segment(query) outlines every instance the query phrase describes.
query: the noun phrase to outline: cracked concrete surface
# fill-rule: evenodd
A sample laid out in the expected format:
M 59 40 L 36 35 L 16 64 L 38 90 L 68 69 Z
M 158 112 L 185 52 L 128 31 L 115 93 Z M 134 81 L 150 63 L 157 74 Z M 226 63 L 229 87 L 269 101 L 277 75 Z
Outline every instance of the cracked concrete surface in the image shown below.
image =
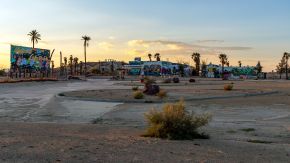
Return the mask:
M 24 83 L 0 85 L 0 162 L 7 162 L 196 162 L 290 162 L 290 81 L 245 81 L 238 83 L 237 88 L 260 89 L 267 89 L 276 90 L 281 93 L 263 96 L 200 100 L 201 101 L 186 101 L 187 110 L 199 113 L 210 112 L 213 116 L 213 121 L 201 131 L 211 134 L 211 139 L 207 140 L 181 141 L 172 141 L 142 138 L 140 136 L 146 124 L 143 115 L 152 108 L 161 108 L 163 104 L 134 104 L 106 103 L 90 101 L 72 100 L 56 97 L 58 93 L 75 90 L 112 89 L 120 89 L 125 87 L 120 85 L 114 85 L 114 82 L 103 80 L 91 80 L 87 82 L 66 82 Z M 100 118 L 96 125 L 88 124 L 95 118 Z M 252 143 L 258 140 L 265 143 Z M 212 81 L 206 81 L 209 85 Z M 204 84 L 205 87 L 211 87 Z

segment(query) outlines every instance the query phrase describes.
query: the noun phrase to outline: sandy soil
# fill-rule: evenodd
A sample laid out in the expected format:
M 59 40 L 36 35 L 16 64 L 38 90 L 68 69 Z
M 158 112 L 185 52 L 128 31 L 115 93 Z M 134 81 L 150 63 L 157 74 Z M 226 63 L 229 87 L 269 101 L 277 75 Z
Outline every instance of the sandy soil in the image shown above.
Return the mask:
M 134 91 L 131 89 L 112 89 L 90 90 L 82 90 L 66 92 L 60 94 L 61 96 L 68 97 L 75 99 L 89 100 L 98 101 L 113 102 L 136 103 L 149 103 L 172 102 L 176 102 L 182 98 L 187 101 L 207 99 L 228 98 L 236 97 L 255 96 L 265 95 L 278 93 L 278 90 L 269 88 L 269 87 L 260 86 L 254 81 L 249 82 L 237 81 L 233 82 L 229 81 L 215 81 L 199 81 L 196 83 L 190 83 L 186 81 L 176 84 L 172 83 L 166 84 L 162 83 L 158 83 L 161 89 L 167 92 L 167 98 L 161 99 L 156 96 L 145 96 L 144 99 L 134 99 L 133 95 Z M 139 86 L 139 90 L 143 91 L 144 87 L 140 82 L 128 82 L 115 83 L 115 85 L 124 86 L 130 87 Z M 225 91 L 223 86 L 233 83 L 234 87 L 233 91 Z
M 152 108 L 162 108 L 162 103 L 144 104 L 125 103 L 112 106 L 105 111 L 103 107 L 102 114 L 96 114 L 104 105 L 95 102 L 89 102 L 90 108 L 86 108 L 84 112 L 80 111 L 88 100 L 84 102 L 54 97 L 61 92 L 66 91 L 104 89 L 125 89 L 120 84 L 106 83 L 98 80 L 88 83 L 60 84 L 36 85 L 30 86 L 16 85 L 18 91 L 13 91 L 15 85 L 0 87 L 2 102 L 0 106 L 0 162 L 290 162 L 290 82 L 284 81 L 243 81 L 235 82 L 235 88 L 239 90 L 277 91 L 278 93 L 260 96 L 250 96 L 230 98 L 220 98 L 186 101 L 187 110 L 199 113 L 210 112 L 213 116 L 213 120 L 209 125 L 201 130 L 207 133 L 212 137 L 208 140 L 180 141 L 173 141 L 145 138 L 140 137 L 146 126 L 143 115 Z M 194 89 L 219 89 L 224 83 L 220 81 L 209 81 L 197 82 Z M 40 88 L 48 91 L 50 96 L 42 96 L 40 90 L 24 94 L 30 88 Z M 167 86 L 167 90 L 188 90 L 191 86 Z M 84 118 L 91 114 L 97 118 L 97 124 L 93 125 L 90 118 Z M 35 105 L 30 105 L 29 98 L 32 102 L 36 97 L 32 95 L 36 95 L 41 100 Z M 13 105 L 13 96 L 18 97 L 16 98 Z M 130 85 L 125 88 L 130 90 Z M 45 115 L 49 113 L 49 119 Z M 92 110 L 94 106 L 97 110 Z

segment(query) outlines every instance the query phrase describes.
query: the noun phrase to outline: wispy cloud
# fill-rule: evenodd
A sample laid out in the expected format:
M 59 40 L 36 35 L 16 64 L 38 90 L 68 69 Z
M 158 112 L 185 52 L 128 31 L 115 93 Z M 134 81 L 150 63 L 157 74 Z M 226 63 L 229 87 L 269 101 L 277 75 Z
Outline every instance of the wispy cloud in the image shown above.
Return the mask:
M 226 41 L 222 40 L 199 40 L 196 42 L 201 43 L 222 43 Z
M 253 49 L 252 47 L 236 46 L 215 46 L 191 44 L 189 43 L 177 41 L 163 40 L 132 40 L 128 42 L 128 46 L 132 48 L 145 49 L 149 51 L 154 51 L 162 53 L 169 55 L 174 54 L 172 55 L 181 54 L 186 54 L 194 52 L 197 52 L 202 53 L 206 55 L 215 55 L 219 53 L 230 51 L 244 51 Z M 207 40 L 207 42 L 214 41 L 219 41 L 217 40 Z
M 102 49 L 107 50 L 111 50 L 114 46 L 112 43 L 108 42 L 102 42 L 97 45 Z

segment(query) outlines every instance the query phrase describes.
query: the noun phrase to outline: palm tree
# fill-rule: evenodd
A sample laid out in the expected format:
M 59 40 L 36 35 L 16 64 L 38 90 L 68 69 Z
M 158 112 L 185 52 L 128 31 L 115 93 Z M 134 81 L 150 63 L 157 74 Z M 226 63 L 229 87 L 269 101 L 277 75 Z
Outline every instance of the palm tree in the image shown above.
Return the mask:
M 148 54 L 148 56 L 151 63 L 152 60 L 152 54 Z
M 286 78 L 287 81 L 289 79 L 288 74 L 288 64 L 289 56 L 290 54 L 286 52 L 285 52 L 283 56 L 283 58 L 284 58 L 286 63 L 285 64 Z
M 229 61 L 226 63 L 227 67 L 230 67 L 230 62 Z
M 78 75 L 77 72 L 78 61 L 79 61 L 78 57 L 75 57 L 73 60 L 75 68 L 75 74 Z
M 54 74 L 54 61 L 51 61 L 52 66 L 51 71 L 51 75 L 53 78 Z
M 69 62 L 70 70 L 70 74 L 73 75 L 73 57 L 74 56 L 70 55 Z
M 161 61 L 161 57 L 159 53 L 157 53 L 153 56 L 156 58 L 156 61 Z
M 224 65 L 228 63 L 228 59 L 226 54 L 220 54 L 219 57 L 222 67 L 222 76 L 224 72 Z
M 40 39 L 41 41 L 41 36 L 37 30 L 33 30 L 27 34 L 29 35 L 27 36 L 30 36 L 30 39 L 33 45 L 32 48 L 34 49 L 35 48 L 35 44 L 37 44 Z
M 67 57 L 64 57 L 64 61 L 65 71 L 65 75 L 67 79 L 67 60 L 68 62 Z
M 87 35 L 83 36 L 82 35 L 82 39 L 84 42 L 84 51 L 85 65 L 85 76 L 87 72 L 87 64 L 86 53 L 86 49 L 89 45 L 89 41 L 92 39 L 88 36 Z
M 83 67 L 83 63 L 84 62 L 80 61 L 80 75 L 82 75 Z
M 242 62 L 240 61 L 238 61 L 239 67 L 242 67 Z
M 198 75 L 199 77 L 200 69 L 200 61 L 201 63 L 200 58 L 200 54 L 198 53 L 193 53 L 192 55 L 192 59 L 193 59 L 195 63 L 195 67 Z
M 64 64 L 66 68 L 67 66 L 67 57 L 64 57 Z

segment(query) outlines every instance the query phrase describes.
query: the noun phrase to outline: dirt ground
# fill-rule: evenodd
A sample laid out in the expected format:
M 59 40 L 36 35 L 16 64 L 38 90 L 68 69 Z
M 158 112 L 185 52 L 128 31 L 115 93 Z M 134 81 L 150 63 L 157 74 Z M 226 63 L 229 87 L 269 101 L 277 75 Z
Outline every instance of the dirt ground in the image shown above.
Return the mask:
M 14 114 L 13 111 L 3 112 L 7 106 L 7 103 L 0 105 L 0 162 L 167 162 L 264 162 L 289 162 L 290 156 L 290 82 L 286 81 L 239 81 L 234 83 L 237 90 L 253 90 L 261 93 L 269 91 L 274 93 L 262 95 L 234 97 L 226 96 L 219 98 L 202 98 L 186 101 L 187 110 L 199 113 L 207 112 L 213 114 L 213 119 L 209 125 L 200 130 L 207 133 L 212 137 L 208 140 L 180 141 L 174 141 L 146 138 L 140 137 L 146 126 L 143 115 L 152 108 L 160 109 L 163 104 L 159 103 L 145 104 L 125 103 L 115 106 L 97 117 L 96 124 L 91 124 L 88 118 L 86 123 L 79 123 L 78 117 L 70 119 L 64 123 L 60 121 L 44 121 L 42 116 L 46 110 L 52 112 L 52 108 L 47 106 L 40 112 L 33 113 L 34 119 L 21 119 L 22 114 Z M 194 86 L 167 86 L 166 89 L 177 90 L 193 90 L 220 90 L 224 83 L 220 81 L 201 81 Z M 121 86 L 115 83 L 106 83 L 106 89 L 130 89 L 131 86 Z M 75 116 L 70 109 L 70 114 L 66 113 L 67 108 L 61 108 L 56 112 L 68 116 Z M 71 108 L 79 109 L 78 114 L 84 105 L 78 105 L 79 101 L 71 100 L 65 102 L 80 106 Z M 60 115 L 51 114 L 49 119 L 60 119 Z M 99 81 L 97 89 L 105 89 Z M 83 87 L 82 90 L 92 90 L 92 87 Z M 51 90 L 51 94 L 57 94 L 61 92 Z M 54 100 L 46 105 L 52 106 L 56 101 Z M 32 105 L 21 109 L 29 110 Z M 6 89 L 0 88 L 4 93 Z M 97 81 L 91 81 L 90 85 Z M 74 90 L 70 88 L 64 91 Z M 7 119 L 5 115 L 12 118 Z

